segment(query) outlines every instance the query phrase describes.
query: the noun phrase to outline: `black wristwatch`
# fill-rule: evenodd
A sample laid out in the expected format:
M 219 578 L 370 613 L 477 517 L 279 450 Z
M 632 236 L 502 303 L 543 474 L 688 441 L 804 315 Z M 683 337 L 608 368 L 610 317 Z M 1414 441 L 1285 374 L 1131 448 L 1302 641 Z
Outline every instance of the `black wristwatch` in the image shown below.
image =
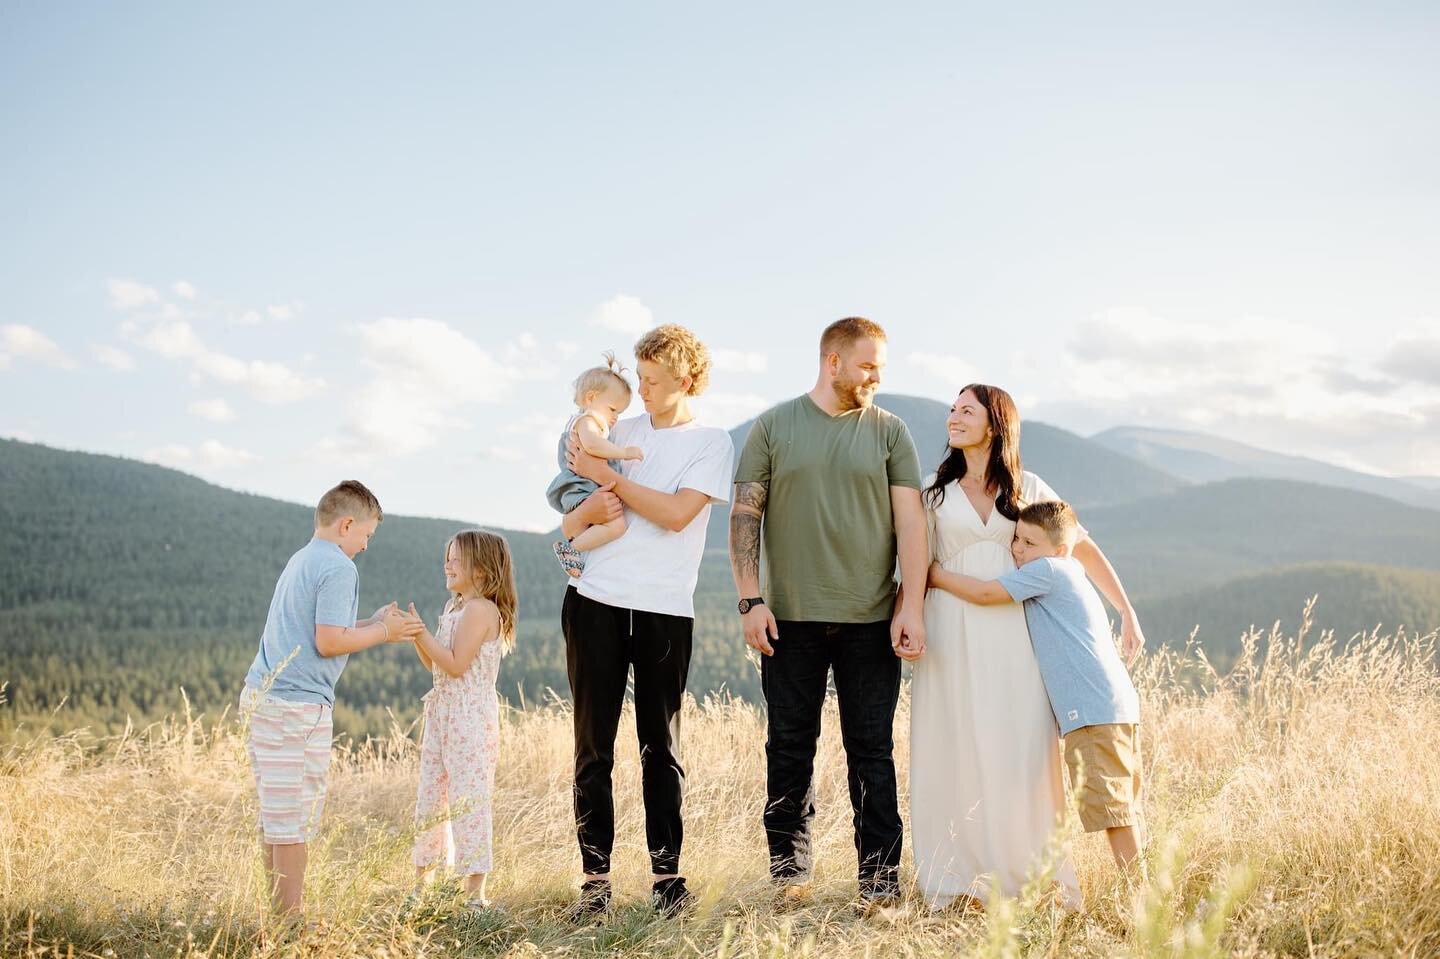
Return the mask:
M 760 597 L 746 598 L 740 599 L 737 605 L 739 612 L 743 615 L 747 613 L 754 607 L 760 605 L 764 605 L 764 600 Z

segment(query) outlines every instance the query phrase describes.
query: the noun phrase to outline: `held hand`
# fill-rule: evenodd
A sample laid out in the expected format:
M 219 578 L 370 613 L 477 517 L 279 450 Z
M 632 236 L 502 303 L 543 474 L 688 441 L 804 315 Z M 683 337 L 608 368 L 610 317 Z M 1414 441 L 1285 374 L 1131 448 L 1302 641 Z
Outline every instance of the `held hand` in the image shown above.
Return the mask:
M 420 636 L 428 632 L 422 617 L 418 613 L 413 602 L 410 602 L 406 626 L 402 630 L 402 641 L 413 641 L 418 640 Z
M 943 565 L 936 561 L 932 561 L 928 569 L 927 582 L 927 587 L 934 588 L 943 588 L 941 582 L 941 578 L 945 571 Z
M 630 446 L 625 448 L 625 454 L 623 458 L 627 460 L 639 461 L 643 461 L 644 455 L 642 448 L 635 446 Z
M 404 631 L 411 618 L 400 611 L 397 606 L 392 604 L 383 615 L 380 621 L 384 624 L 387 635 L 386 642 L 400 642 L 405 641 Z
M 770 640 L 779 640 L 778 626 L 772 612 L 768 606 L 762 604 L 753 607 L 746 613 L 742 615 L 742 624 L 747 645 L 768 656 L 774 655 L 774 650 Z
M 385 616 L 387 612 L 398 607 L 398 603 L 393 601 L 376 609 L 371 618 L 372 622 L 380 621 Z
M 926 638 L 923 614 L 906 608 L 899 608 L 893 616 L 891 626 L 891 634 L 892 648 L 897 656 L 911 662 L 919 659 L 925 651 Z
M 1133 663 L 1144 648 L 1145 638 L 1136 616 L 1132 610 L 1124 616 L 1122 624 L 1121 651 L 1127 664 Z
M 612 491 L 615 483 L 611 482 L 601 486 L 577 507 L 574 512 L 579 519 L 590 525 L 602 525 L 620 517 L 623 513 L 623 503 Z

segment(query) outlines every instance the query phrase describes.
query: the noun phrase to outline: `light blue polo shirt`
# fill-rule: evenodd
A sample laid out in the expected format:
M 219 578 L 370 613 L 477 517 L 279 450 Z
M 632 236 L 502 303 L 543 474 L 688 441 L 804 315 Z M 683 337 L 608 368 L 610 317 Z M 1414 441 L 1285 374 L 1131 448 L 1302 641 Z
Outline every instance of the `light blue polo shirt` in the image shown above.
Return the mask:
M 246 685 L 262 690 L 271 675 L 276 674 L 267 694 L 285 701 L 333 706 L 335 686 L 349 656 L 322 657 L 315 646 L 316 625 L 354 627 L 358 611 L 358 571 L 353 561 L 334 543 L 315 538 L 290 558 L 276 585 L 256 657 L 245 679 Z
M 1138 695 L 1116 648 L 1102 601 L 1079 562 L 1070 557 L 1045 557 L 1029 563 L 997 580 L 1016 602 L 1022 602 L 1036 659 L 1062 736 L 1083 726 L 1140 722 Z

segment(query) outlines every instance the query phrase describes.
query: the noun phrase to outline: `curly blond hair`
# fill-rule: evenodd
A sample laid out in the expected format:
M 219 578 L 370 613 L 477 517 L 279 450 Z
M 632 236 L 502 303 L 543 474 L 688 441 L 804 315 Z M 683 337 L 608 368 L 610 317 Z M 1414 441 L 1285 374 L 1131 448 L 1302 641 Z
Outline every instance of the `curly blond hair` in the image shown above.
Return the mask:
M 689 376 L 692 381 L 688 391 L 688 396 L 699 396 L 707 386 L 712 362 L 709 350 L 692 332 L 680 325 L 668 324 L 657 327 L 646 334 L 634 345 L 636 361 L 659 362 L 678 377 Z

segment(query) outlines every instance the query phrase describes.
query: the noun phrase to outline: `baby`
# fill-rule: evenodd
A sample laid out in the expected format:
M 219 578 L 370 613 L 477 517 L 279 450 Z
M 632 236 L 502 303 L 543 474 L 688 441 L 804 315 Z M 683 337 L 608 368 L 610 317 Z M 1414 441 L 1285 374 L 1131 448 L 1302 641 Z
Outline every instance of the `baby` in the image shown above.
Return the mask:
M 575 474 L 567 465 L 567 446 L 572 435 L 581 449 L 594 456 L 610 460 L 643 460 L 643 452 L 638 446 L 620 448 L 608 440 L 609 432 L 631 401 L 632 391 L 612 353 L 604 353 L 606 365 L 594 367 L 583 372 L 574 383 L 576 411 L 570 418 L 559 440 L 558 451 L 559 472 L 546 491 L 547 501 L 561 514 L 569 513 L 597 489 L 598 485 Z M 583 553 L 618 539 L 625 532 L 626 524 L 623 515 L 610 522 L 590 526 L 569 540 L 557 540 L 553 545 L 554 553 L 569 576 L 578 578 L 584 570 Z

